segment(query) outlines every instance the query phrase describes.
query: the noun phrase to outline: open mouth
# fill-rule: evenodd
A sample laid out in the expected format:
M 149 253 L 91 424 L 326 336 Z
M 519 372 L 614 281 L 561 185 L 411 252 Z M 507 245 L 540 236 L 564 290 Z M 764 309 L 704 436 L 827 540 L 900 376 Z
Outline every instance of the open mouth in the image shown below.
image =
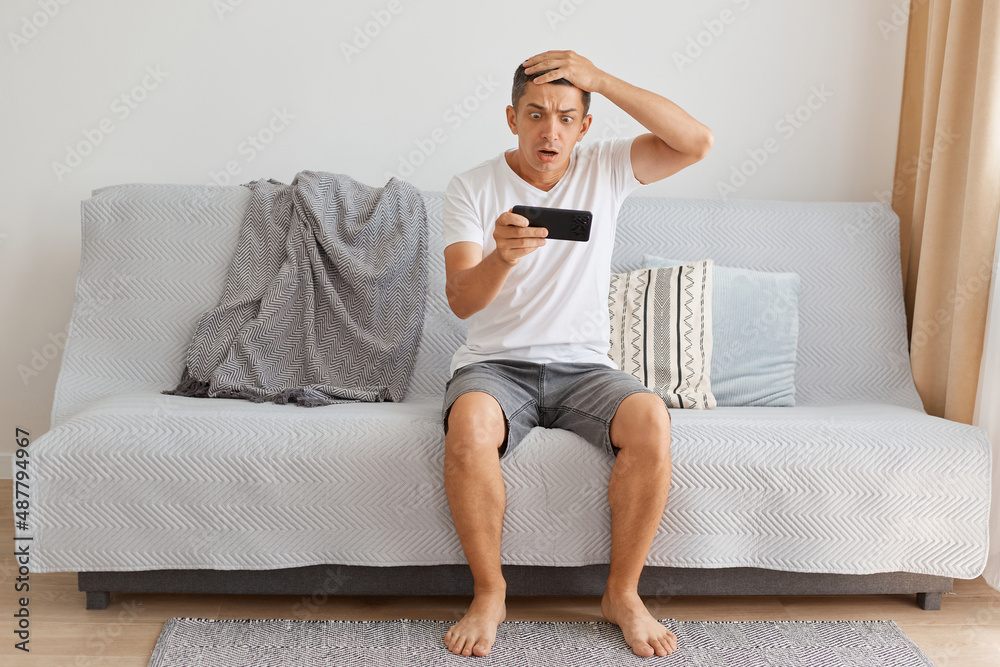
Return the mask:
M 554 157 L 558 155 L 558 152 L 554 150 L 545 149 L 541 149 L 537 152 L 541 155 L 547 157 Z

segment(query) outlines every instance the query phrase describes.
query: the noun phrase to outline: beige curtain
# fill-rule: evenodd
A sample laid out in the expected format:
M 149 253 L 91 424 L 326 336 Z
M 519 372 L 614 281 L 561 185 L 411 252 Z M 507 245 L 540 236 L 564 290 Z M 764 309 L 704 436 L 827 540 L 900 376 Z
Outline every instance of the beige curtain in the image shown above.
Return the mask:
M 986 339 L 980 377 L 980 386 L 975 419 L 974 423 L 987 431 L 993 446 L 993 490 L 990 519 L 990 533 L 989 556 L 983 575 L 984 579 L 995 589 L 1000 590 L 1000 286 L 996 279 L 992 286 L 988 314 Z M 1000 265 L 1000 246 L 993 262 L 995 267 Z
M 916 385 L 928 414 L 972 424 L 981 362 L 1000 200 L 1000 0 L 926 0 L 910 4 L 902 107 L 892 205 L 900 218 L 902 265 L 910 340 L 911 364 Z

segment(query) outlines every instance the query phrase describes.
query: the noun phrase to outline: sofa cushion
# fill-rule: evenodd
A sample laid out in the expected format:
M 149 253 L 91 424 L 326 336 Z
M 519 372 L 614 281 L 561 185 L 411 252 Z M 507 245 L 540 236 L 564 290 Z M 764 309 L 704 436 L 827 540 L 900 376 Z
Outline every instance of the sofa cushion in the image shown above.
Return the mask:
M 194 399 L 147 392 L 107 397 L 94 403 L 32 443 L 33 500 L 30 524 L 37 548 L 32 564 L 34 572 L 166 569 L 267 569 L 326 563 L 365 565 L 464 564 L 443 488 L 443 435 L 439 402 L 342 404 L 313 408 L 222 399 Z M 903 571 L 967 578 L 979 576 L 986 559 L 991 447 L 982 430 L 896 406 L 856 404 L 831 407 L 725 408 L 673 411 L 671 494 L 647 561 L 651 565 L 687 567 L 757 567 L 788 571 L 860 574 Z M 512 456 L 501 461 L 508 499 L 502 547 L 503 563 L 569 566 L 608 562 L 611 539 L 607 487 L 614 459 L 570 431 L 535 427 Z
M 717 264 L 799 274 L 802 280 L 799 307 L 800 324 L 795 374 L 796 404 L 885 403 L 923 410 L 910 373 L 900 265 L 898 219 L 887 204 L 696 200 L 629 196 L 620 211 L 611 269 L 619 273 L 642 268 L 643 255 L 713 258 Z M 218 302 L 249 197 L 248 188 L 186 185 L 130 184 L 101 188 L 82 204 L 83 242 L 72 317 L 53 402 L 52 425 L 58 425 L 93 401 L 128 391 L 157 391 L 175 384 L 199 316 Z M 466 325 L 447 306 L 441 228 L 442 192 L 424 192 L 428 216 L 428 288 L 423 333 L 405 401 L 440 400 L 447 379 L 450 357 L 464 341 Z
M 798 332 L 798 305 L 799 277 L 793 273 L 764 272 L 716 265 L 713 274 L 712 297 L 712 326 L 713 348 L 711 371 L 712 392 L 720 406 L 756 406 L 789 407 L 795 405 L 795 388 L 794 381 Z M 643 264 L 648 267 L 676 266 L 686 262 L 646 254 Z
M 611 266 L 615 273 L 641 268 L 646 254 L 677 258 L 712 258 L 717 265 L 742 267 L 759 271 L 796 273 L 800 277 L 799 322 L 795 376 L 796 406 L 813 406 L 870 402 L 892 404 L 924 410 L 910 373 L 899 244 L 899 220 L 887 204 L 876 202 L 806 202 L 670 198 L 630 196 L 622 205 Z

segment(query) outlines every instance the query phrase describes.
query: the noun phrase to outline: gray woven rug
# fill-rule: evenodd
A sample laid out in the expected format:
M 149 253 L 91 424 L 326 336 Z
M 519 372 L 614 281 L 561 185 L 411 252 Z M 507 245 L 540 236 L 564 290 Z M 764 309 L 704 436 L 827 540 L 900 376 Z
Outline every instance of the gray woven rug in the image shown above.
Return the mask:
M 859 667 L 934 667 L 893 621 L 804 621 L 708 622 L 660 620 L 678 636 L 678 650 L 666 657 L 641 658 L 631 653 L 618 626 L 605 622 L 505 622 L 499 627 L 497 639 L 490 656 L 473 658 L 453 655 L 445 647 L 443 638 L 453 621 L 415 620 L 373 621 L 222 620 L 171 618 L 164 624 L 148 667 L 353 666 L 391 665 L 436 667 L 446 665 L 525 667 L 598 667 L 622 665 L 724 667 L 819 667 L 828 665 Z

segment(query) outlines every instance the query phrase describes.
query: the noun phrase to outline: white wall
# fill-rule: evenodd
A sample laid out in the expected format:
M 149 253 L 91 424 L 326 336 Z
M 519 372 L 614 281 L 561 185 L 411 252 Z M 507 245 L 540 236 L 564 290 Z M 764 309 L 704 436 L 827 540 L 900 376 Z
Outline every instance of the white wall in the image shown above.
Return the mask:
M 72 302 L 79 255 L 79 204 L 96 187 L 131 182 L 208 183 L 231 163 L 236 184 L 264 177 L 288 182 L 303 169 L 343 172 L 371 185 L 383 185 L 392 171 L 424 190 L 443 190 L 451 176 L 515 145 L 504 120 L 512 73 L 520 61 L 543 50 L 571 48 L 616 76 L 670 98 L 715 132 L 715 148 L 704 161 L 640 194 L 719 198 L 722 184 L 737 186 L 727 196 L 779 200 L 872 200 L 890 187 L 893 172 L 905 47 L 905 0 L 614 0 L 509 0 L 503 3 L 389 0 L 344 3 L 313 0 L 91 0 L 5 0 L 0 6 L 0 92 L 5 144 L 0 169 L 3 207 L 0 216 L 0 416 L 0 475 L 9 477 L 15 427 L 26 429 L 33 440 L 48 430 L 52 398 Z M 591 136 L 631 136 L 644 130 L 607 100 L 594 96 Z M 375 35 L 354 54 L 343 50 L 367 29 Z M 264 146 L 257 151 L 246 140 L 256 134 Z M 86 156 L 67 156 L 71 147 Z

